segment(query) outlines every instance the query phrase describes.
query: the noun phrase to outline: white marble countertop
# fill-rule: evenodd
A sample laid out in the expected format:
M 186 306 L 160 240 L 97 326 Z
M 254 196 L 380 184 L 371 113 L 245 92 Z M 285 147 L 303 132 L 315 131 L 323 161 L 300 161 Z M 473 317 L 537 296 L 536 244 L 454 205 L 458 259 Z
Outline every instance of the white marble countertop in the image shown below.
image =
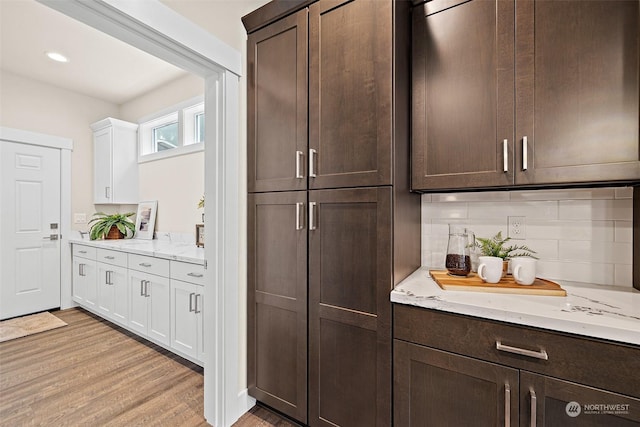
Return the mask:
M 161 240 L 155 239 L 151 240 L 131 239 L 105 240 L 90 240 L 87 238 L 83 238 L 78 234 L 69 238 L 69 242 L 73 244 L 81 244 L 94 247 L 121 251 L 129 253 L 152 256 L 158 258 L 192 263 L 204 265 L 204 248 L 197 247 L 195 243 L 183 242 L 175 242 L 168 240 Z
M 559 282 L 567 292 L 567 297 L 551 296 L 522 295 L 443 290 L 432 280 L 426 267 L 421 267 L 396 286 L 391 293 L 391 302 L 410 305 L 511 323 L 626 343 L 640 345 L 640 291 L 630 288 Z

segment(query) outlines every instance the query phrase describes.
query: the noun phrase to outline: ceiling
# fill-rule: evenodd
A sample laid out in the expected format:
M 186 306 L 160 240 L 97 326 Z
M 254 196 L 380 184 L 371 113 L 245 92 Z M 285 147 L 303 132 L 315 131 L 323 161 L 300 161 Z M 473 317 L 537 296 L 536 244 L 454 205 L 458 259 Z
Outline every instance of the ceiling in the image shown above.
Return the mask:
M 170 81 L 187 74 L 187 72 L 129 45 L 32 0 L 0 0 L 0 68 L 7 71 L 46 83 L 120 105 Z M 68 63 L 56 63 L 45 56 L 46 51 L 56 51 L 70 58 Z

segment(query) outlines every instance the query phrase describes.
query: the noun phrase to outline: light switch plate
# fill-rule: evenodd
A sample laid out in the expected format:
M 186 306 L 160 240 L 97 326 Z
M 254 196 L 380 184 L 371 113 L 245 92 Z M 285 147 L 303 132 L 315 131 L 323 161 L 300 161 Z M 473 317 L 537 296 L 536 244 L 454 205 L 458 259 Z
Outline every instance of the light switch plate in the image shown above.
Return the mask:
M 87 213 L 74 213 L 74 223 L 77 224 L 83 224 L 87 223 L 86 214 Z

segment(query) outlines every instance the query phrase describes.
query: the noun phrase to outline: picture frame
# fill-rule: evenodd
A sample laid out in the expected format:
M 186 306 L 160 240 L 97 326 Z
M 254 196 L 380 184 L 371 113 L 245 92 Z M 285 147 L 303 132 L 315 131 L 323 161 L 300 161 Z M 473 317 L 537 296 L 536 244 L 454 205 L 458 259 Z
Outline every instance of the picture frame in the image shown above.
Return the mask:
M 157 200 L 152 201 L 145 201 L 139 202 L 137 210 L 134 239 L 142 239 L 149 240 L 153 239 L 154 235 L 155 226 L 157 210 Z
M 196 246 L 199 247 L 204 247 L 204 224 L 196 224 Z

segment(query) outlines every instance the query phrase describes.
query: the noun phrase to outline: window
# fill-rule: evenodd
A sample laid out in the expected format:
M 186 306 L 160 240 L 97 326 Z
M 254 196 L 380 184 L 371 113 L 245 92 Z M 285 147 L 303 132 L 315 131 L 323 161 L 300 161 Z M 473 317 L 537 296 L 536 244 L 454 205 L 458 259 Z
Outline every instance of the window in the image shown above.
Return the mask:
M 143 162 L 199 151 L 203 149 L 205 138 L 205 117 L 203 97 L 196 97 L 140 120 L 139 127 L 139 162 Z

